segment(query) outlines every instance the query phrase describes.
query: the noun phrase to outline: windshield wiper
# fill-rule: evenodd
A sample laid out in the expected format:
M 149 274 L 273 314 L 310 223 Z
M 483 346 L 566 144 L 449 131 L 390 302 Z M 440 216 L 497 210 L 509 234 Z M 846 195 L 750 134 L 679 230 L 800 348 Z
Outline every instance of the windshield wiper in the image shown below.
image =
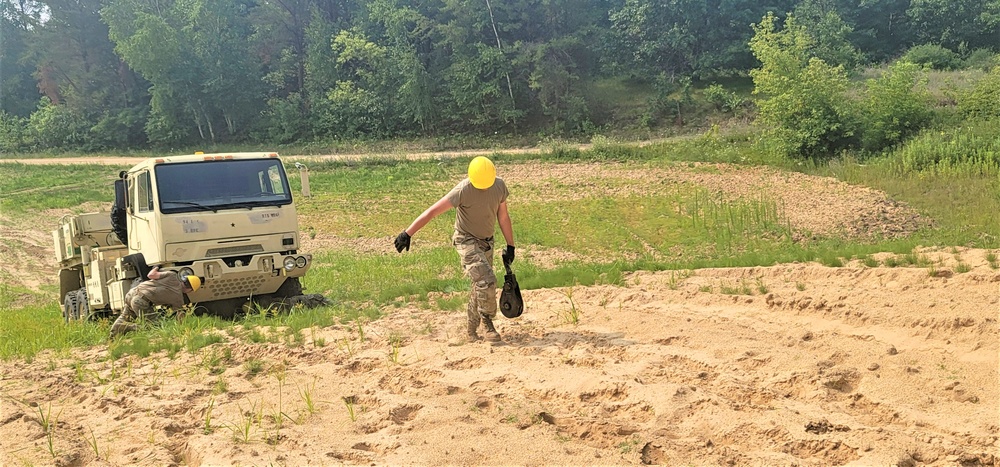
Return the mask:
M 182 201 L 164 201 L 164 203 L 184 205 L 193 207 L 208 211 L 209 210 L 216 212 L 218 211 L 218 208 L 214 206 L 208 206 L 198 203 L 194 202 Z
M 255 207 L 260 207 L 261 205 L 259 201 L 254 202 L 247 202 L 229 203 L 221 206 L 228 209 L 237 208 L 245 208 L 251 211 Z

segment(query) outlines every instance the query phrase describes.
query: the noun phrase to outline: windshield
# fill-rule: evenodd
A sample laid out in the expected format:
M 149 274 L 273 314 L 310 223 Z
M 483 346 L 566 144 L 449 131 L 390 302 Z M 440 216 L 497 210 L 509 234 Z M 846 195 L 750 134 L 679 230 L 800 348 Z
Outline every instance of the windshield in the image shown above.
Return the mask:
M 222 209 L 235 209 L 285 205 L 292 202 L 286 176 L 279 159 L 237 159 L 236 160 L 214 161 L 156 165 L 155 170 L 161 213 L 172 213 L 206 211 L 216 211 Z

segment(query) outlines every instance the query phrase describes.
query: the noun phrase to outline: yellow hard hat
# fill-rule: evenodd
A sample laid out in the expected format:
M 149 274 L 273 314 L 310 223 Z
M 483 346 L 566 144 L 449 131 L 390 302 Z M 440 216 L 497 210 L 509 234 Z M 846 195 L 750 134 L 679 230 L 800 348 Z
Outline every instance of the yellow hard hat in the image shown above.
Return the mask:
M 477 156 L 470 163 L 468 171 L 468 175 L 471 183 L 476 189 L 487 189 L 493 185 L 496 177 L 496 170 L 494 165 L 491 160 L 483 156 Z
M 197 291 L 200 287 L 202 283 L 201 279 L 197 276 L 193 275 L 190 275 L 185 278 L 189 285 L 192 291 Z

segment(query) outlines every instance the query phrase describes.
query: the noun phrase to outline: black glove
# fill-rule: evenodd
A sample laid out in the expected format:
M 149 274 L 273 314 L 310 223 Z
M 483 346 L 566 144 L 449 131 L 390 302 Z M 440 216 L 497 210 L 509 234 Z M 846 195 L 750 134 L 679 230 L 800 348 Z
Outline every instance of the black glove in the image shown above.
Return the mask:
M 409 250 L 410 246 L 410 241 L 411 237 L 405 230 L 396 237 L 394 244 L 397 251 L 401 253 L 404 249 Z
M 512 264 L 514 260 L 515 256 L 515 247 L 511 245 L 507 245 L 502 255 L 502 259 L 505 264 Z

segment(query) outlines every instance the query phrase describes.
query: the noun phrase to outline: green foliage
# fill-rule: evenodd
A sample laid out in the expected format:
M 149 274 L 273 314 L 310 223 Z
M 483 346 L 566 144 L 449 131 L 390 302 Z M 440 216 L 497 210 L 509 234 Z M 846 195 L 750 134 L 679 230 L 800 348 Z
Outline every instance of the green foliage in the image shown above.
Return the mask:
M 911 48 L 902 56 L 901 60 L 913 63 L 933 69 L 938 70 L 952 70 L 960 67 L 962 63 L 959 55 L 951 50 L 937 44 L 922 44 Z
M 926 81 L 917 65 L 907 62 L 895 62 L 881 77 L 867 82 L 864 94 L 860 102 L 863 133 L 863 147 L 870 151 L 876 152 L 902 141 L 926 126 L 932 118 L 930 103 L 930 95 L 926 88 Z
M 369 301 L 384 303 L 401 296 L 423 295 L 429 292 L 443 292 L 447 293 L 468 289 L 468 283 L 462 276 L 452 248 L 420 246 L 421 239 L 433 239 L 433 229 L 426 229 L 414 242 L 415 247 L 411 254 L 387 257 L 375 257 L 368 255 L 357 255 L 350 251 L 324 253 L 314 257 L 316 262 L 307 279 L 306 283 L 341 284 L 328 292 L 330 300 L 360 303 Z M 395 271 L 392 275 L 384 273 L 386 267 L 391 267 Z
M 554 119 L 554 132 L 559 133 L 570 132 L 585 133 L 589 123 L 587 102 L 582 94 L 583 89 L 578 85 L 580 78 L 576 72 L 576 63 L 573 57 L 579 55 L 575 50 L 584 48 L 584 44 L 577 38 L 565 38 L 537 48 L 533 55 L 533 71 L 529 77 L 529 87 L 536 92 L 543 112 Z
M 854 28 L 845 22 L 837 10 L 829 7 L 829 2 L 822 0 L 804 0 L 795 7 L 794 16 L 800 25 L 804 27 L 813 39 L 810 49 L 810 54 L 833 66 L 842 66 L 848 69 L 852 68 L 862 61 L 861 54 L 849 40 Z
M 47 349 L 58 351 L 65 351 L 74 347 L 95 345 L 107 339 L 108 323 L 65 323 L 57 306 L 53 305 L 53 301 L 30 291 L 0 284 L 0 303 L 5 304 L 0 309 L 4 319 L 0 320 L 0 360 L 6 361 L 15 358 L 22 358 L 30 361 L 38 352 Z
M 994 0 L 956 1 L 935 0 L 907 1 L 906 15 L 913 28 L 915 37 L 912 43 L 921 44 L 938 44 L 952 50 L 960 50 L 964 48 L 976 49 L 986 47 L 996 47 L 995 39 L 1000 23 L 997 16 L 998 6 Z
M 452 63 L 444 73 L 443 77 L 449 93 L 449 113 L 457 120 L 468 122 L 474 128 L 500 128 L 517 123 L 524 115 L 524 110 L 518 109 L 506 85 L 505 77 L 509 75 L 511 65 L 502 52 L 491 46 L 479 42 L 475 47 L 475 54 L 465 57 Z
M 682 124 L 685 116 L 692 103 L 692 80 L 686 76 L 678 78 L 660 73 L 654 82 L 654 94 L 648 105 L 649 109 L 644 122 L 646 126 L 656 126 L 662 121 L 672 122 L 676 124 Z
M 743 73 L 754 65 L 746 45 L 752 32 L 744 26 L 758 20 L 769 11 L 787 12 L 791 10 L 795 2 L 790 1 L 754 2 L 742 2 L 738 4 L 721 4 L 696 0 L 683 0 L 666 2 L 657 0 L 627 0 L 614 3 L 608 15 L 611 26 L 608 36 L 608 54 L 603 58 L 613 70 L 625 76 L 633 76 L 648 79 L 661 73 L 671 76 L 685 76 L 710 79 L 714 77 Z
M 46 97 L 42 97 L 37 110 L 32 114 L 26 125 L 22 127 L 23 122 L 18 119 L 0 118 L 0 145 L 6 140 L 13 150 L 33 148 L 48 150 L 66 148 L 79 148 L 89 151 L 112 148 L 125 148 L 144 143 L 142 132 L 145 108 L 106 109 L 102 112 L 92 111 L 82 111 L 66 105 L 55 105 Z
M 998 133 L 994 123 L 957 130 L 955 136 L 948 132 L 926 131 L 910 142 L 881 157 L 869 160 L 862 166 L 852 162 L 835 163 L 821 169 L 824 175 L 832 175 L 849 183 L 868 186 L 884 191 L 892 198 L 902 200 L 935 221 L 935 229 L 920 232 L 913 241 L 938 245 L 963 245 L 982 248 L 996 248 L 1000 243 L 1000 217 L 994 215 L 1000 208 L 1000 179 L 996 162 L 977 162 L 961 156 L 964 149 L 980 145 Z M 981 152 L 975 157 L 981 161 L 987 156 Z M 995 142 L 989 145 L 996 154 Z M 885 266 L 894 267 L 888 258 Z
M 114 146 L 123 148 L 137 142 L 144 142 L 141 131 L 146 112 L 142 89 L 134 74 L 114 53 L 107 29 L 98 12 L 101 2 L 53 2 L 16 2 L 20 5 L 0 14 L 20 19 L 33 15 L 28 11 L 35 10 L 39 16 L 24 20 L 25 31 L 12 35 L 0 31 L 4 44 L 0 59 L 3 63 L 3 81 L 7 82 L 10 71 L 25 73 L 12 81 L 34 77 L 31 88 L 14 97 L 3 90 L 4 101 L 23 102 L 28 99 L 37 103 L 41 95 L 50 101 L 32 111 L 32 132 L 39 149 L 68 149 L 99 150 Z M 27 47 L 15 56 L 6 54 L 8 50 L 18 51 L 18 39 L 27 41 Z
M 989 71 L 995 67 L 1000 66 L 1000 55 L 988 48 L 979 49 L 973 50 L 964 61 L 964 67 L 968 69 L 973 69 L 985 71 Z
M 745 105 L 746 100 L 741 96 L 734 92 L 726 90 L 722 85 L 716 84 L 710 84 L 704 91 L 704 96 L 707 101 L 714 106 L 717 110 L 725 112 L 734 112 Z
M 967 176 L 972 175 L 997 176 L 1000 172 L 1000 120 L 971 121 L 957 128 L 949 128 L 948 131 L 928 130 L 922 132 L 886 158 L 880 161 L 900 175 L 906 175 L 923 173 Z
M 327 113 L 325 121 L 329 122 L 329 126 L 325 126 L 323 130 L 336 134 L 342 134 L 346 136 L 356 136 L 377 131 L 383 116 L 387 113 L 376 91 L 359 87 L 356 83 L 348 81 L 340 81 L 334 89 L 327 95 L 328 107 L 324 109 Z
M 97 2 L 0 2 L 0 35 L 3 39 L 0 113 L 20 119 L 36 114 L 28 125 L 0 117 L 0 147 L 7 152 L 40 150 L 81 151 L 219 146 L 294 144 L 312 149 L 399 137 L 464 138 L 492 135 L 533 142 L 553 136 L 584 139 L 599 132 L 648 138 L 709 126 L 716 121 L 750 118 L 742 94 L 710 87 L 707 102 L 697 100 L 702 84 L 745 76 L 757 63 L 749 44 L 756 31 L 747 27 L 772 10 L 779 17 L 790 10 L 808 39 L 800 69 L 808 69 L 810 57 L 850 70 L 865 57 L 875 62 L 897 57 L 912 44 L 931 44 L 910 49 L 909 60 L 941 69 L 964 65 L 985 70 L 997 64 L 992 52 L 998 27 L 996 1 L 952 2 L 777 0 L 769 2 L 707 2 L 703 0 L 584 2 L 578 0 L 409 2 L 402 0 L 251 2 L 235 0 L 109 0 Z M 805 157 L 822 157 L 855 144 L 857 131 L 850 111 L 829 108 L 818 94 L 834 71 L 816 70 L 819 82 L 800 81 L 790 94 L 810 96 L 797 103 L 808 105 L 791 119 L 804 121 L 800 127 L 774 126 L 774 112 L 766 109 L 762 123 L 775 129 L 760 148 Z M 606 82 L 626 83 L 624 98 L 606 94 Z M 51 98 L 52 108 L 37 108 L 40 96 Z
M 763 147 L 782 155 L 812 158 L 827 158 L 852 145 L 855 135 L 854 111 L 847 96 L 848 78 L 842 66 L 834 67 L 810 55 L 814 41 L 803 26 L 798 25 L 792 15 L 787 16 L 783 29 L 777 31 L 774 14 L 769 14 L 758 24 L 754 25 L 755 35 L 749 44 L 762 66 L 751 71 L 755 86 L 753 93 L 761 97 L 757 104 L 760 121 L 769 128 L 761 142 Z
M 989 73 L 984 76 L 968 91 L 959 93 L 958 100 L 958 108 L 965 114 L 970 117 L 979 118 L 995 118 L 1000 117 L 1000 66 L 992 68 Z
M 220 334 L 212 333 L 202 334 L 204 333 L 196 333 L 188 336 L 185 346 L 187 351 L 193 353 L 204 347 L 217 343 L 223 342 L 224 338 Z
M 28 149 L 33 146 L 33 138 L 30 136 L 28 119 L 26 118 L 8 114 L 0 110 L 0 152 L 7 153 L 12 153 Z
M 263 141 L 271 141 L 284 144 L 293 142 L 303 137 L 309 130 L 309 121 L 304 111 L 305 102 L 302 96 L 296 92 L 284 98 L 273 98 L 268 101 L 261 127 L 263 133 L 256 137 Z
M 86 149 L 91 150 L 121 148 L 130 148 L 142 145 L 146 142 L 143 130 L 147 109 L 143 107 L 135 107 L 116 110 L 109 110 L 100 115 L 95 125 L 90 128 L 90 143 Z
M 108 35 L 115 44 L 115 51 L 135 70 L 151 83 L 150 117 L 144 126 L 151 142 L 163 144 L 175 144 L 195 135 L 203 141 L 225 140 L 241 134 L 251 127 L 263 108 L 261 94 L 264 83 L 259 59 L 246 49 L 251 32 L 247 9 L 237 2 L 196 0 L 152 5 L 133 0 L 113 0 L 101 10 L 101 18 L 108 26 Z
M 2 71 L 0 78 L 0 116 L 6 115 L 26 119 L 37 106 L 38 88 L 36 81 L 32 75 L 36 67 L 34 62 L 23 59 L 30 53 L 37 34 L 42 8 L 32 2 L 0 2 L 0 38 L 2 38 L 2 49 L 0 49 L 0 59 Z M 0 150 L 4 150 L 3 131 L 0 127 Z
M 82 119 L 80 114 L 75 113 L 65 106 L 58 106 L 52 103 L 48 97 L 43 97 L 39 103 L 38 108 L 30 117 L 29 126 L 32 138 L 41 148 L 48 149 L 66 147 L 79 147 L 84 145 L 87 140 L 88 124 Z

